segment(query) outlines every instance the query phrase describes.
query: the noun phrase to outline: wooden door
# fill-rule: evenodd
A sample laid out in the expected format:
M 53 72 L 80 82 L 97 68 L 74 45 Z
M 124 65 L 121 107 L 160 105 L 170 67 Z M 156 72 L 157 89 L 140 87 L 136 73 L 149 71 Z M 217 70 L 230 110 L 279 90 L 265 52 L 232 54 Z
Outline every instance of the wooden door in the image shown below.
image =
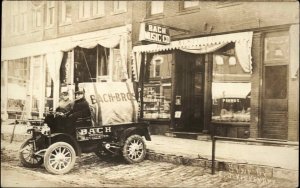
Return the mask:
M 179 131 L 187 131 L 198 132 L 203 129 L 203 123 L 204 111 L 203 113 L 204 105 L 204 76 L 205 64 L 203 56 L 182 52 L 178 52 L 176 55 L 176 93 L 175 91 L 176 97 L 179 97 L 181 101 L 179 105 L 175 105 L 175 111 L 180 111 L 181 113 L 180 118 L 175 118 L 175 129 Z
M 265 138 L 280 139 L 287 139 L 288 123 L 287 119 L 288 117 L 288 57 L 289 52 L 288 43 L 288 36 L 286 32 L 278 32 L 266 35 L 265 42 L 265 52 L 263 78 L 263 91 L 262 126 L 262 132 L 261 136 Z

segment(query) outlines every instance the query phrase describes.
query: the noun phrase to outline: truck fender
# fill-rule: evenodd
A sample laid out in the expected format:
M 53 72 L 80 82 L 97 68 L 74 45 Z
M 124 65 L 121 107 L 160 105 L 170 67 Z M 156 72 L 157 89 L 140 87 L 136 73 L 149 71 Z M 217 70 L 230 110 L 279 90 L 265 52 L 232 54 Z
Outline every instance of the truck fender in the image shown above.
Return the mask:
M 73 147 L 75 151 L 77 156 L 80 156 L 82 152 L 80 147 L 77 141 L 70 135 L 62 133 L 54 133 L 50 135 L 51 140 L 51 144 L 58 142 L 65 142 L 69 144 Z
M 146 140 L 151 141 L 151 138 L 147 127 L 132 127 L 130 128 L 129 128 L 123 131 L 123 132 L 120 136 L 120 141 L 122 145 L 124 144 L 126 139 L 131 135 L 136 134 L 141 136 L 145 136 Z

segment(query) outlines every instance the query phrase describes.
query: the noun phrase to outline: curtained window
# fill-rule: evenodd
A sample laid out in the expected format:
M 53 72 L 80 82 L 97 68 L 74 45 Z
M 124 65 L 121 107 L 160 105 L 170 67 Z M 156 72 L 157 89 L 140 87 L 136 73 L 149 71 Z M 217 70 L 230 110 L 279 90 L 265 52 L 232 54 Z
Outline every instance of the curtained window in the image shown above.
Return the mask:
M 234 43 L 230 43 L 217 51 L 213 53 L 213 66 L 212 99 L 212 120 L 218 121 L 235 122 L 250 122 L 250 90 L 251 92 L 250 74 L 244 70 L 239 60 L 236 56 L 236 52 L 235 48 L 237 48 Z

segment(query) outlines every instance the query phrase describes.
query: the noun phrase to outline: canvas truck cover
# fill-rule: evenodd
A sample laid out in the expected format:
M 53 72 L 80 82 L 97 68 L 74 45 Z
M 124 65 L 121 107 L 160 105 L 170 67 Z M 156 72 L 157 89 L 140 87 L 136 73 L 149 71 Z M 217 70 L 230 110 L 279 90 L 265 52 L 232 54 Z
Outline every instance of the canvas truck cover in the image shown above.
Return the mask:
M 113 125 L 129 123 L 136 122 L 137 120 L 137 115 L 138 105 L 134 93 L 133 86 L 131 82 L 101 82 L 99 83 L 80 83 L 79 86 L 80 89 L 84 89 L 85 93 L 85 97 L 93 111 L 92 113 L 96 124 L 96 126 L 105 125 Z

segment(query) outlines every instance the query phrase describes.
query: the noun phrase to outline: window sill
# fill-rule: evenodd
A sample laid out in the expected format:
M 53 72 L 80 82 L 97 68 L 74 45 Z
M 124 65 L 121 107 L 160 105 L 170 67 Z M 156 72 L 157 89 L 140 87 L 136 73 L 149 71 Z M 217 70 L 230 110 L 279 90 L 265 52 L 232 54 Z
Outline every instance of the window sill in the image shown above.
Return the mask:
M 193 8 L 188 8 L 180 10 L 180 12 L 177 12 L 176 15 L 183 15 L 188 14 L 195 13 L 200 11 L 200 8 L 198 7 L 191 7 Z
M 72 24 L 72 22 L 63 22 L 65 23 L 60 23 L 59 26 L 67 26 Z
M 79 18 L 78 22 L 84 22 L 97 19 L 102 18 L 105 16 L 104 13 L 103 15 L 99 15 L 87 18 Z
M 53 29 L 54 28 L 54 24 L 50 24 L 52 25 L 48 25 L 44 28 L 47 29 Z
M 127 12 L 127 10 L 116 10 L 112 12 L 111 15 L 115 15 L 122 14 Z
M 156 14 L 154 15 L 150 15 L 145 18 L 144 21 L 149 21 L 153 20 L 160 19 L 164 18 L 164 14 Z

